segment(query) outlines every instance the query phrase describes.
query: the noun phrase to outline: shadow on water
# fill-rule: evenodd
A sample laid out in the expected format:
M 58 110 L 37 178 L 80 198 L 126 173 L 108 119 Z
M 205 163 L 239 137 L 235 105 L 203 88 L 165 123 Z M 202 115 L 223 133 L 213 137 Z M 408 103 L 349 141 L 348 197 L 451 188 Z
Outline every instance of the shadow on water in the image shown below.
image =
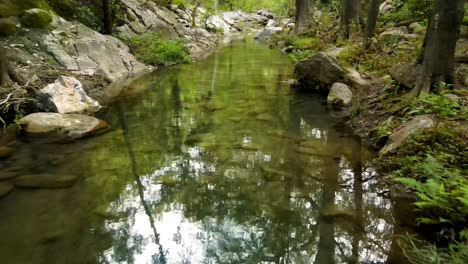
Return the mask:
M 346 132 L 341 121 L 330 116 L 322 99 L 309 95 L 294 94 L 285 82 L 292 77 L 292 66 L 286 56 L 245 39 L 223 47 L 206 60 L 172 69 L 167 69 L 144 76 L 130 85 L 129 89 L 141 93 L 121 98 L 100 115 L 112 125 L 113 130 L 107 134 L 66 145 L 29 142 L 25 144 L 9 163 L 2 164 L 2 168 L 27 173 L 80 174 L 82 179 L 71 188 L 59 190 L 17 190 L 0 200 L 0 259 L 2 263 L 301 263 L 398 263 L 398 248 L 392 241 L 395 231 L 392 202 L 379 195 L 376 173 L 367 164 L 372 154 L 360 145 L 359 139 Z

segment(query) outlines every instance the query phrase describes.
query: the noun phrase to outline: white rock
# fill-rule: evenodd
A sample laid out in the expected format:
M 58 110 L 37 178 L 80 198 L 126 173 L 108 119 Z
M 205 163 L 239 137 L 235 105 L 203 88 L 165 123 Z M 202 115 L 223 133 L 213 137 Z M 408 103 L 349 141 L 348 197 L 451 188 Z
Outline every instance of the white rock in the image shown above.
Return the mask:
M 334 83 L 331 88 L 327 98 L 327 102 L 328 104 L 333 106 L 336 108 L 342 108 L 348 106 L 351 102 L 353 94 L 346 84 L 340 83 Z
M 91 114 L 97 112 L 101 107 L 98 102 L 86 95 L 81 83 L 73 77 L 60 76 L 55 82 L 46 86 L 38 92 L 38 100 L 43 103 L 49 111 L 56 112 L 63 114 L 78 113 Z

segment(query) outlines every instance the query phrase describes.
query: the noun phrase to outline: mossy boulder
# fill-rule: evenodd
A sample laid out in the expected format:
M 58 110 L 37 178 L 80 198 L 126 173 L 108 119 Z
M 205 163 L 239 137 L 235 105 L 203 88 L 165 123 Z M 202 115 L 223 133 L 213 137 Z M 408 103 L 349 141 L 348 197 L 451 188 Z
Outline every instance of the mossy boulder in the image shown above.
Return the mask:
M 73 186 L 76 181 L 79 180 L 77 176 L 68 175 L 64 176 L 52 175 L 24 175 L 26 176 L 21 176 L 17 178 L 14 183 L 16 187 L 21 188 L 39 188 L 46 189 L 67 188 Z
M 21 16 L 21 24 L 26 27 L 29 28 L 36 28 L 47 29 L 53 19 L 51 14 L 47 11 L 38 8 L 35 8 L 24 11 L 24 12 Z
M 19 31 L 19 29 L 17 25 L 17 21 L 15 19 L 11 18 L 0 18 L 0 36 L 2 36 L 6 37 L 11 36 L 15 34 Z
M 49 6 L 45 0 L 1 0 L 0 3 L 0 17 L 5 17 L 18 16 L 23 13 L 24 10 L 27 10 L 33 8 L 38 8 L 47 10 L 51 10 Z

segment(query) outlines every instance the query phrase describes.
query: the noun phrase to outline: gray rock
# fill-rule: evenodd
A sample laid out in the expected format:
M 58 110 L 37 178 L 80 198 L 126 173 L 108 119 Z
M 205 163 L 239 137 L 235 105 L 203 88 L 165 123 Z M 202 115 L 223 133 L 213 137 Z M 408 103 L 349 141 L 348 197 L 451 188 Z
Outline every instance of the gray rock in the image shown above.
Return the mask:
M 263 16 L 269 19 L 275 19 L 275 15 L 272 13 L 266 10 L 261 10 L 257 11 L 257 14 L 261 16 Z
M 48 111 L 55 112 L 62 114 L 91 114 L 97 112 L 101 107 L 99 103 L 87 95 L 79 81 L 73 77 L 60 76 L 55 82 L 46 86 L 38 92 L 38 96 L 39 102 L 44 101 L 49 102 L 44 105 L 49 106 Z
M 15 186 L 21 188 L 39 188 L 48 189 L 63 188 L 67 188 L 73 186 L 78 179 L 78 176 L 71 176 L 65 175 L 67 176 L 51 175 L 24 175 L 26 176 L 21 176 L 17 178 L 14 182 Z
M 101 74 L 114 81 L 145 71 L 148 67 L 136 60 L 130 53 L 128 47 L 119 40 L 111 36 L 106 36 L 94 31 L 79 23 L 66 21 L 56 16 L 53 22 L 54 30 L 50 32 L 31 30 L 27 37 L 34 43 L 38 43 L 41 48 L 48 54 L 52 55 L 55 60 L 67 70 L 80 75 L 90 75 Z
M 281 27 L 265 27 L 265 28 L 261 30 L 255 35 L 255 39 L 268 39 L 277 34 L 283 31 L 283 28 Z
M 266 26 L 267 27 L 273 27 L 277 25 L 275 24 L 277 24 L 275 20 L 271 19 L 269 20 L 268 21 L 268 22 Z
M 353 95 L 352 91 L 350 90 L 346 84 L 340 83 L 334 83 L 330 90 L 330 91 L 327 98 L 327 103 L 337 109 L 341 109 L 347 106 L 351 103 Z
M 379 155 L 384 155 L 401 147 L 414 133 L 419 132 L 425 129 L 430 128 L 435 126 L 434 120 L 433 120 L 430 115 L 421 115 L 415 117 L 409 121 L 400 126 L 396 131 L 391 134 L 385 146 L 380 150 Z
M 328 92 L 332 84 L 336 82 L 344 79 L 345 70 L 344 69 L 337 59 L 324 53 L 317 53 L 309 58 L 301 61 L 295 66 L 295 73 L 301 86 L 307 89 L 310 89 L 326 91 Z
M 85 115 L 73 114 L 43 113 L 33 113 L 23 118 L 19 121 L 23 129 L 27 134 L 35 136 L 53 136 L 59 139 L 77 139 L 95 134 L 108 127 L 107 123 L 99 119 Z
M 401 65 L 396 65 L 392 67 L 389 71 L 391 77 L 398 82 L 403 85 L 409 88 L 412 88 L 416 82 L 420 71 L 421 67 L 420 65 L 416 65 L 400 64 Z
M 408 34 L 408 30 L 407 28 L 403 26 L 404 27 L 394 28 L 396 27 L 387 29 L 379 35 L 381 39 L 387 42 L 396 41 L 407 38 L 406 35 Z
M 452 102 L 456 104 L 459 104 L 460 102 L 460 97 L 454 94 L 444 94 L 445 99 L 446 98 Z
M 409 25 L 409 29 L 414 33 L 418 34 L 425 33 L 426 29 L 426 28 L 419 23 L 418 22 L 414 22 Z
M 14 186 L 8 183 L 0 183 L 0 199 L 7 196 L 12 190 L 13 190 Z

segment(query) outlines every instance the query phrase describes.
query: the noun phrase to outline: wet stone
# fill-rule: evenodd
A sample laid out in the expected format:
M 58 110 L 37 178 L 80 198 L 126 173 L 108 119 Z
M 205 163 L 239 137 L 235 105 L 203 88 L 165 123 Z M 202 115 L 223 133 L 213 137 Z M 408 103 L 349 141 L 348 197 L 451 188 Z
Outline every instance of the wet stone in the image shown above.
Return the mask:
M 14 186 L 10 184 L 6 183 L 0 183 L 0 198 L 6 197 L 9 193 L 13 190 Z
M 4 171 L 0 172 L 0 181 L 4 181 L 12 179 L 18 176 L 18 173 L 10 171 L 2 172 Z
M 13 154 L 14 150 L 14 149 L 7 147 L 0 147 L 0 159 L 5 159 L 9 157 Z
M 15 186 L 21 188 L 41 188 L 45 189 L 64 188 L 72 187 L 77 180 L 79 176 L 70 176 L 48 175 L 26 175 L 18 177 L 15 181 Z

